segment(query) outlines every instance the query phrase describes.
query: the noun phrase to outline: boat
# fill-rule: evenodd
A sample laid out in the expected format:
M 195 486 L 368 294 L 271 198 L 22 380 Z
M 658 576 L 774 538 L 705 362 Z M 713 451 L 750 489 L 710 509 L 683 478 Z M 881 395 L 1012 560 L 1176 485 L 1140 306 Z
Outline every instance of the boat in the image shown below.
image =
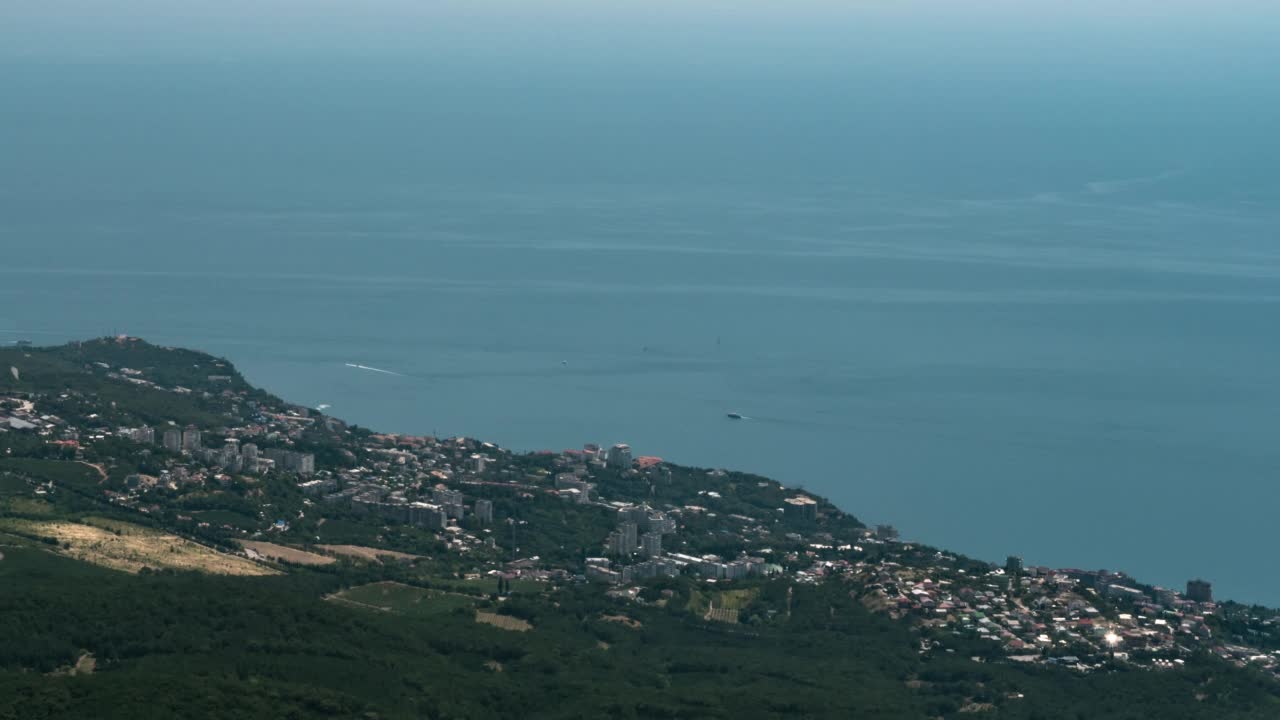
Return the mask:
M 738 420 L 743 419 L 743 415 L 735 412 L 729 412 L 726 416 L 730 419 Z

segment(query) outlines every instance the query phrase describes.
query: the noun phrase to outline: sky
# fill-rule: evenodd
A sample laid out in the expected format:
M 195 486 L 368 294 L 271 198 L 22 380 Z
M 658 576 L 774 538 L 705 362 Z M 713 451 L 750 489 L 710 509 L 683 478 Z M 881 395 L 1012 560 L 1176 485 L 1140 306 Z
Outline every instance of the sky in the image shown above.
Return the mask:
M 468 48 L 482 55 L 579 52 L 604 58 L 637 54 L 655 61 L 657 51 L 711 58 L 789 62 L 820 61 L 826 50 L 855 43 L 873 48 L 891 46 L 921 61 L 962 48 L 997 53 L 1004 49 L 1023 50 L 1026 63 L 1066 54 L 1085 64 L 1094 52 L 1136 60 L 1151 52 L 1194 55 L 1200 51 L 1228 55 L 1245 62 L 1268 46 L 1280 14 L 1276 3 L 1258 0 L 1078 0 L 1070 3 L 1045 0 L 800 0 L 786 3 L 764 0 L 476 1 L 367 0 L 359 3 L 336 0 L 119 0 L 7 0 L 0 9 L 0 34 L 3 54 L 47 58 L 220 54 L 229 58 L 258 53 L 340 52 L 361 55 Z

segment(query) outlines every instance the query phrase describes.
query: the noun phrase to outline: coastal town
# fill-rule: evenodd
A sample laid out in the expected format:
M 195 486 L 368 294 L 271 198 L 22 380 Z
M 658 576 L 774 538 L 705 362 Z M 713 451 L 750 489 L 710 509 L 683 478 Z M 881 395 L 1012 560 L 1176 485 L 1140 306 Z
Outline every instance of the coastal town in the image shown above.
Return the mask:
M 20 376 L 0 396 L 0 437 L 35 456 L 64 459 L 97 472 L 80 485 L 30 477 L 31 499 L 75 493 L 172 524 L 172 529 L 199 542 L 217 542 L 254 561 L 288 562 L 335 547 L 368 546 L 411 559 L 434 557 L 466 579 L 496 583 L 593 584 L 622 606 L 667 603 L 680 582 L 690 594 L 689 612 L 704 622 L 748 628 L 789 612 L 786 602 L 769 601 L 765 588 L 836 583 L 865 608 L 914 627 L 921 654 L 960 653 L 983 662 L 1051 665 L 1086 674 L 1120 664 L 1157 671 L 1175 669 L 1202 652 L 1280 678 L 1280 617 L 1268 610 L 1215 600 L 1210 582 L 1195 578 L 1179 589 L 1152 587 L 1120 572 L 1035 566 L 1011 555 L 1002 565 L 978 561 L 904 540 L 892 526 L 867 527 L 821 498 L 754 475 L 679 466 L 621 443 L 521 454 L 476 439 L 383 434 L 357 429 L 321 412 L 247 390 L 229 367 L 212 361 L 189 387 L 137 368 L 95 361 L 80 368 L 93 382 L 145 389 L 153 396 L 195 396 L 215 420 L 201 425 L 184 416 L 147 424 L 101 395 L 72 388 L 19 390 Z

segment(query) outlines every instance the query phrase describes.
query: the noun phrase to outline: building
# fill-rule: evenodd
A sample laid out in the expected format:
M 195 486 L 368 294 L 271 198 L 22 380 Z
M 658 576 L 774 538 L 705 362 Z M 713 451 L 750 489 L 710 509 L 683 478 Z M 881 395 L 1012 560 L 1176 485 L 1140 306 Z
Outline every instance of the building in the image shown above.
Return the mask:
M 312 496 L 328 493 L 337 489 L 337 480 L 333 478 L 327 478 L 308 481 L 300 483 L 298 487 L 304 494 Z
M 438 530 L 443 530 L 447 525 L 447 516 L 443 509 L 436 505 L 420 502 L 415 502 L 408 505 L 409 523 L 421 527 Z
M 193 426 L 189 426 L 181 433 L 181 450 L 194 451 L 201 448 L 201 431 Z
M 807 522 L 815 521 L 817 517 L 817 502 L 811 498 L 804 496 L 797 496 L 784 499 L 784 514 L 787 518 Z
M 628 521 L 619 523 L 618 532 L 623 536 L 623 542 L 624 552 L 629 554 L 633 552 L 639 547 L 638 536 L 638 524 Z
M 649 532 L 642 535 L 640 539 L 641 551 L 644 556 L 648 558 L 656 558 L 660 556 L 662 551 L 662 533 Z
M 555 486 L 557 490 L 568 490 L 575 491 L 572 496 L 580 503 L 590 502 L 592 485 L 584 480 L 571 473 L 559 473 L 555 479 Z
M 745 560 L 740 559 L 724 564 L 723 578 L 730 580 L 747 578 L 751 572 L 751 565 Z
M 301 475 L 314 475 L 315 467 L 314 455 L 278 448 L 271 448 L 260 452 L 263 458 L 273 461 L 275 469 L 296 472 Z M 245 445 L 246 454 L 249 446 Z
M 259 452 L 256 444 L 250 443 L 245 443 L 240 448 L 240 452 L 242 471 L 248 473 L 258 473 L 261 469 L 259 459 Z
M 622 556 L 628 554 L 625 545 L 625 540 L 623 534 L 619 531 L 613 531 L 606 537 L 605 546 L 605 551 L 608 556 Z
M 898 531 L 894 526 L 885 524 L 880 524 L 876 526 L 875 533 L 876 538 L 883 541 L 890 541 L 898 539 L 899 535 Z
M 448 517 L 455 518 L 462 518 L 465 513 L 464 498 L 462 492 L 451 490 L 444 488 L 438 487 L 432 489 L 432 502 L 440 506 L 445 512 Z
M 474 511 L 476 519 L 481 523 L 488 524 L 493 522 L 493 505 L 492 501 L 485 499 L 477 499 L 474 504 Z
M 1212 586 L 1210 582 L 1199 579 L 1194 579 L 1187 582 L 1186 594 L 1187 598 L 1195 602 L 1204 603 L 1213 602 L 1212 590 Z
M 620 443 L 611 447 L 608 451 L 606 458 L 606 465 L 611 468 L 624 469 L 630 468 L 632 464 L 632 454 L 630 446 L 626 444 Z
M 619 522 L 630 522 L 634 523 L 639 527 L 647 522 L 649 511 L 648 507 L 631 505 L 632 506 L 621 507 L 618 511 L 618 518 Z
M 1022 574 L 1023 568 L 1023 559 L 1019 556 L 1009 555 L 1006 560 L 1005 570 L 1007 574 L 1014 575 Z
M 645 522 L 645 527 L 648 532 L 663 534 L 671 534 L 676 532 L 676 523 L 674 519 L 661 512 L 653 512 L 648 515 Z
M 1136 602 L 1145 598 L 1146 594 L 1142 591 L 1138 589 L 1116 583 L 1111 583 L 1105 585 L 1102 589 L 1102 594 L 1106 597 L 1117 599 L 1125 599 Z
M 609 569 L 607 565 L 588 564 L 585 569 L 585 575 L 588 580 L 613 584 L 618 584 L 624 581 L 622 574 Z
M 148 444 L 154 444 L 155 440 L 155 433 L 153 428 L 146 426 L 142 426 L 137 428 L 124 428 L 120 431 L 122 436 L 139 443 Z
M 630 567 L 632 580 L 643 580 L 661 576 L 668 577 L 675 577 L 679 575 L 679 566 L 676 562 L 665 559 L 657 558 L 638 563 Z
M 164 448 L 171 452 L 178 452 L 182 449 L 183 433 L 179 430 L 175 428 L 166 428 L 162 435 L 162 443 Z

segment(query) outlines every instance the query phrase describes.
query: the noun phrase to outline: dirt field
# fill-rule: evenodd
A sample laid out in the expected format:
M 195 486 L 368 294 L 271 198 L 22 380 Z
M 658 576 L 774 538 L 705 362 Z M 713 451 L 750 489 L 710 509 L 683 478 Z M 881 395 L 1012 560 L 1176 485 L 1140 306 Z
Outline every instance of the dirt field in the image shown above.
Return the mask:
M 325 556 L 297 549 L 262 541 L 238 541 L 247 550 L 270 559 L 303 565 L 326 565 L 336 562 L 335 558 Z
M 634 629 L 642 628 L 642 623 L 632 618 L 622 615 L 602 615 L 600 619 L 605 621 L 618 623 Z
M 394 551 L 368 547 L 351 545 L 319 545 L 318 548 L 328 553 L 341 556 L 346 556 L 376 562 L 382 562 L 382 558 L 390 557 L 396 560 L 411 561 L 419 558 L 420 556 Z
M 492 625 L 499 628 L 513 631 L 526 632 L 534 628 L 531 624 L 521 619 L 505 615 L 481 611 L 476 611 L 476 621 Z
M 117 521 L 91 520 L 94 524 L 66 522 L 40 522 L 12 519 L 0 520 L 0 529 L 7 527 L 21 533 L 56 539 L 58 546 L 56 552 L 77 559 L 136 574 L 145 567 L 157 569 L 195 570 L 215 574 L 238 575 L 270 575 L 278 572 L 234 555 L 225 554 L 175 536 Z

